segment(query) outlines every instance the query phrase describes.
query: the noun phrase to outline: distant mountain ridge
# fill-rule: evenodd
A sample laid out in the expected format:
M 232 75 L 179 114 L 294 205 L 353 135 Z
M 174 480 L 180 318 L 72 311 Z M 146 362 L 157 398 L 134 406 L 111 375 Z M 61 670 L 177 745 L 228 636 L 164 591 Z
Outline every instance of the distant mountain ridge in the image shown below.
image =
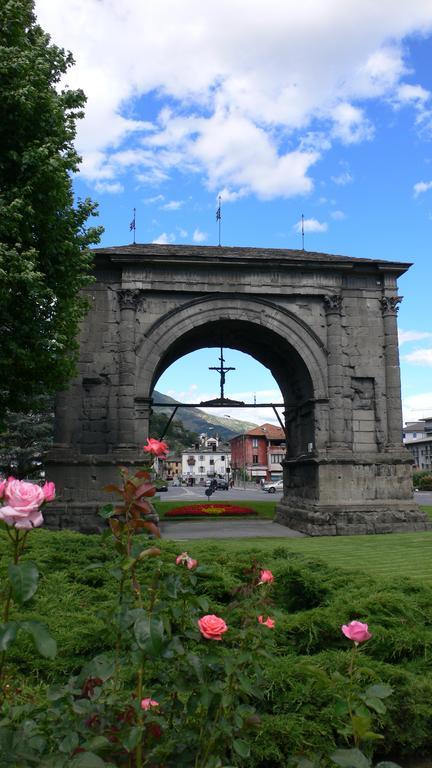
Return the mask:
M 186 429 L 199 433 L 208 432 L 210 427 L 214 427 L 222 440 L 226 441 L 238 434 L 246 431 L 257 426 L 257 424 L 246 421 L 224 417 L 219 417 L 208 414 L 198 408 L 189 408 L 179 407 L 174 420 L 180 420 Z M 172 414 L 173 408 L 168 406 L 174 406 L 179 403 L 174 399 L 157 391 L 153 391 L 153 401 L 166 404 L 167 407 L 161 407 L 155 408 L 155 412 L 167 414 L 167 419 Z

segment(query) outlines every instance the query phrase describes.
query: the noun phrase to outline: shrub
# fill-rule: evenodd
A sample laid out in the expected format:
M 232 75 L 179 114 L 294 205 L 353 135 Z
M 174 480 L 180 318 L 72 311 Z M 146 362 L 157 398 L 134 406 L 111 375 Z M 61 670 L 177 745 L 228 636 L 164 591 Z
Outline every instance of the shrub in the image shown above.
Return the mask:
M 428 474 L 420 478 L 418 485 L 419 490 L 427 491 L 432 490 L 432 475 Z

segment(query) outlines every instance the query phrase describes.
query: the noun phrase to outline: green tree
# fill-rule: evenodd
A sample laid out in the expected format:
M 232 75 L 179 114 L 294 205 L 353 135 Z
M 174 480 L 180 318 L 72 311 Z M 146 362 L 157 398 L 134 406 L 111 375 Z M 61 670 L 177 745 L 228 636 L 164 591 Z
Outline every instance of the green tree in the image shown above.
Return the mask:
M 173 419 L 166 434 L 163 439 L 168 443 L 171 455 L 181 453 L 181 451 L 189 448 L 199 441 L 199 437 L 197 433 L 189 430 L 185 428 L 182 421 L 178 419 Z M 151 415 L 150 426 L 150 436 L 158 438 L 164 433 L 168 421 L 169 415 L 153 411 Z
M 30 479 L 37 481 L 43 478 L 44 462 L 44 455 L 52 445 L 54 420 L 53 398 L 49 396 L 41 396 L 37 402 L 37 409 L 26 413 L 20 413 L 8 412 L 4 418 L 4 426 L 0 431 L 0 476 L 7 477 L 11 475 L 19 479 Z
M 74 148 L 77 119 L 82 118 L 85 97 L 82 91 L 60 87 L 60 80 L 73 63 L 72 56 L 51 43 L 49 37 L 36 22 L 33 0 L 7 0 L 0 4 L 0 355 L 2 373 L 0 387 L 0 421 L 7 409 L 17 412 L 33 410 L 40 395 L 52 393 L 64 387 L 75 371 L 78 323 L 86 311 L 86 304 L 79 291 L 90 280 L 91 256 L 87 246 L 98 242 L 102 228 L 87 226 L 88 217 L 96 215 L 96 205 L 87 199 L 74 202 L 71 174 L 77 171 L 80 159 Z

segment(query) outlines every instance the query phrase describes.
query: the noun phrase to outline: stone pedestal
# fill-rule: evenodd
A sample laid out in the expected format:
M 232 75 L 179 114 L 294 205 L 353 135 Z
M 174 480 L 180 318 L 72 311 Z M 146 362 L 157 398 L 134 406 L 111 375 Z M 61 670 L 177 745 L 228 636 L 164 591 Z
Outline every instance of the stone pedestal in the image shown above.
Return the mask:
M 128 467 L 132 472 L 146 464 L 142 452 L 133 450 L 100 455 L 96 454 L 80 454 L 71 450 L 54 449 L 48 456 L 46 462 L 47 478 L 56 484 L 56 500 L 44 508 L 44 517 L 47 527 L 53 530 L 71 529 L 85 533 L 100 533 L 106 526 L 106 522 L 97 514 L 104 504 L 120 500 L 118 496 L 104 492 L 102 488 L 111 483 L 118 483 L 120 479 L 118 466 Z
M 430 530 L 432 526 L 427 517 L 412 498 L 411 457 L 404 448 L 384 456 L 380 454 L 363 459 L 350 459 L 344 456 L 313 457 L 284 462 L 285 489 L 283 498 L 277 508 L 276 521 L 287 526 L 312 536 L 333 535 L 353 535 Z

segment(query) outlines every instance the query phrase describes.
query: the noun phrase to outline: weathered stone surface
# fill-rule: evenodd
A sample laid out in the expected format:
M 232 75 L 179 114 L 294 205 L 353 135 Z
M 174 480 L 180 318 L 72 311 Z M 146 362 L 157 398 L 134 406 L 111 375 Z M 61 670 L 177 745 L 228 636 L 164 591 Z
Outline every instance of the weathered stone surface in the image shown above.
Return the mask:
M 147 437 L 153 387 L 164 370 L 180 357 L 200 347 L 219 346 L 222 337 L 232 347 L 250 354 L 271 370 L 283 393 L 287 434 L 287 458 L 284 464 L 285 494 L 278 510 L 278 520 L 313 536 L 426 529 L 429 523 L 412 500 L 411 459 L 401 444 L 401 408 L 396 314 L 399 303 L 396 278 L 411 265 L 290 250 L 153 245 L 95 249 L 95 283 L 88 290 L 92 306 L 81 330 L 79 374 L 68 390 L 58 396 L 54 447 L 49 458 L 48 477 L 56 482 L 60 493 L 58 504 L 49 513 L 52 525 L 95 531 L 102 523 L 95 517 L 97 506 L 107 502 L 100 488 L 117 479 L 117 464 L 137 466 L 142 462 L 141 448 Z

